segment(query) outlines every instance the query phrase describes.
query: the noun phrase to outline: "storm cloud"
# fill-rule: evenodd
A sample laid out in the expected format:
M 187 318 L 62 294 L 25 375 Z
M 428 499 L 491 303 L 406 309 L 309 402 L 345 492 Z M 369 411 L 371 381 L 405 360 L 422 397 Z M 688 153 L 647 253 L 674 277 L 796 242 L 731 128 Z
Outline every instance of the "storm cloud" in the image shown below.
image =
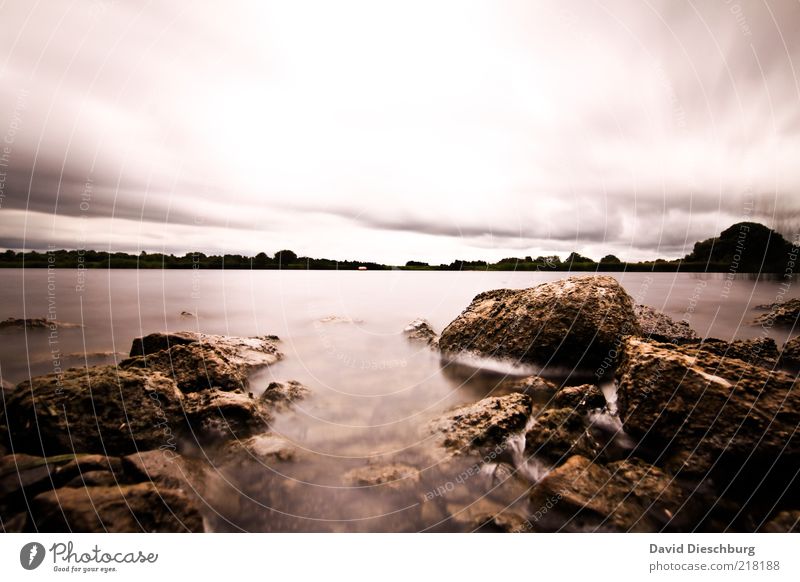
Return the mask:
M 157 3 L 91 0 L 43 5 L 14 0 L 0 7 L 0 245 L 6 248 L 87 247 L 133 251 L 273 252 L 288 247 L 303 255 L 383 261 L 485 259 L 578 251 L 596 258 L 610 252 L 627 259 L 682 256 L 696 240 L 711 237 L 738 220 L 756 220 L 793 236 L 800 222 L 800 85 L 795 67 L 800 61 L 800 4 L 793 2 L 602 2 L 582 3 L 506 1 L 377 3 L 373 2 Z

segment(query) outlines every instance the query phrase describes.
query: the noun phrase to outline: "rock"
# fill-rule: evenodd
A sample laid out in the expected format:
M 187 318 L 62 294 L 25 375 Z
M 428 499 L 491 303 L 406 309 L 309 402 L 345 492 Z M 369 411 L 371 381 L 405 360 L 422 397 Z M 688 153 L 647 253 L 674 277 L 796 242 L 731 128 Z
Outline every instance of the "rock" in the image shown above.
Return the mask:
M 115 487 L 87 487 L 75 488 L 65 487 L 37 495 L 31 502 L 31 511 L 36 531 L 59 532 L 185 532 L 203 532 L 202 519 L 195 503 L 182 491 L 157 487 L 151 483 Z
M 800 510 L 790 510 L 780 512 L 762 527 L 761 531 L 768 533 L 800 533 Z
M 90 471 L 83 473 L 69 481 L 63 486 L 76 488 L 87 487 L 113 487 L 119 484 L 119 479 L 111 472 L 98 470 L 96 471 Z
M 9 382 L 4 379 L 0 378 L 0 391 L 5 392 L 3 393 L 10 394 L 15 389 L 15 385 Z
M 13 504 L 16 496 L 25 490 L 28 495 L 61 486 L 85 473 L 99 471 L 120 472 L 121 466 L 119 459 L 100 455 L 77 455 L 68 454 L 44 458 L 25 454 L 13 454 L 0 458 L 0 502 Z
M 6 518 L 4 515 L 0 521 L 0 525 L 4 533 L 22 533 L 26 530 L 27 522 L 27 512 L 21 512 Z
M 644 337 L 658 341 L 673 343 L 682 343 L 697 340 L 697 335 L 687 321 L 676 321 L 664 313 L 647 306 L 637 304 L 634 309 L 641 329 L 641 333 Z
M 261 462 L 288 461 L 294 460 L 297 450 L 294 445 L 282 437 L 269 433 L 254 436 L 247 439 L 233 441 L 228 444 L 224 451 L 225 458 L 241 461 L 248 460 L 256 460 Z
M 720 356 L 723 360 L 729 358 L 738 359 L 750 364 L 770 368 L 774 368 L 777 364 L 779 356 L 777 347 L 773 339 L 765 337 L 729 342 L 714 338 L 708 338 L 698 343 L 686 343 L 685 347 L 699 350 Z
M 787 326 L 791 327 L 796 326 L 800 317 L 800 298 L 794 298 L 784 302 L 778 302 L 771 304 L 757 306 L 756 309 L 766 309 L 770 312 L 757 316 L 753 323 L 759 325 L 770 327 L 774 325 Z
M 498 532 L 503 533 L 521 532 L 526 530 L 526 521 L 524 517 L 501 504 L 483 497 L 463 506 L 451 503 L 446 506 L 451 516 L 450 521 L 461 526 L 466 531 L 472 531 L 486 533 Z
M 125 473 L 133 482 L 152 482 L 160 488 L 165 487 L 171 489 L 183 489 L 188 492 L 192 489 L 187 485 L 188 469 L 186 461 L 171 450 L 161 450 L 140 451 L 122 458 L 122 465 Z
M 571 456 L 576 454 L 593 459 L 597 459 L 601 452 L 602 448 L 589 430 L 586 420 L 585 415 L 575 408 L 544 409 L 536 416 L 535 421 L 526 433 L 525 440 L 525 455 L 546 459 L 557 466 Z
M 289 408 L 292 403 L 307 397 L 310 391 L 306 386 L 299 382 L 294 380 L 290 380 L 282 383 L 278 382 L 271 382 L 260 396 L 259 399 L 270 406 L 275 410 L 285 410 Z
M 782 367 L 794 373 L 800 371 L 800 335 L 784 343 L 779 362 Z
M 402 464 L 390 464 L 388 465 L 370 465 L 350 470 L 342 478 L 347 485 L 358 487 L 383 486 L 382 490 L 407 490 L 412 489 L 420 482 L 420 475 L 418 469 Z
M 795 433 L 800 420 L 800 393 L 792 376 L 730 358 L 723 359 L 708 352 L 629 338 L 623 347 L 622 361 L 618 370 L 618 409 L 625 429 L 632 437 L 642 439 L 640 446 L 658 455 L 658 462 L 691 474 L 704 475 L 714 467 L 716 471 L 742 471 L 744 462 L 750 462 L 750 470 L 744 473 L 755 476 L 759 466 L 764 473 L 780 474 L 784 469 L 793 473 L 800 462 L 800 436 Z
M 559 408 L 579 409 L 583 411 L 599 408 L 603 408 L 606 404 L 606 400 L 601 390 L 598 386 L 591 384 L 584 384 L 584 385 L 564 387 L 557 391 L 552 400 L 552 408 Z
M 144 356 L 154 354 L 163 350 L 167 350 L 173 346 L 186 345 L 198 342 L 198 334 L 194 332 L 185 332 L 167 333 L 157 332 L 133 340 L 130 352 L 130 357 Z
M 176 420 L 184 418 L 181 407 L 182 395 L 172 380 L 160 374 L 137 369 L 118 369 L 113 366 L 99 366 L 86 369 L 68 369 L 60 375 L 51 374 L 23 382 L 7 400 L 3 421 L 8 427 L 18 451 L 42 456 L 78 452 L 103 454 L 106 450 L 121 454 L 131 453 L 139 448 L 157 448 L 174 437 L 177 430 Z
M 195 435 L 203 436 L 212 441 L 220 439 L 237 439 L 249 437 L 253 434 L 267 431 L 272 418 L 270 410 L 261 402 L 242 392 L 230 392 L 215 390 L 205 390 L 200 392 L 193 392 L 185 395 L 184 408 L 191 427 Z
M 184 310 L 180 312 L 180 317 L 183 318 L 187 319 L 196 318 L 196 316 L 194 313 Z
M 339 323 L 356 324 L 360 324 L 364 322 L 362 319 L 347 317 L 349 316 L 343 316 L 331 315 L 318 319 L 319 323 Z
M 80 328 L 84 326 L 76 323 L 61 322 L 52 319 L 42 318 L 8 318 L 0 322 L 0 329 L 45 329 L 68 328 Z
M 444 446 L 455 451 L 464 452 L 475 449 L 491 448 L 502 444 L 511 434 L 523 430 L 531 414 L 531 402 L 529 397 L 523 394 L 516 393 L 505 396 L 485 398 L 474 404 L 462 407 L 448 413 L 436 420 L 432 425 L 434 432 L 442 434 Z
M 493 391 L 493 394 L 498 396 L 513 393 L 522 393 L 528 395 L 534 403 L 544 404 L 550 402 L 558 390 L 558 386 L 553 382 L 542 377 L 533 375 L 528 377 L 508 379 L 499 383 Z
M 440 349 L 448 353 L 469 352 L 484 356 L 505 358 L 536 364 L 548 363 L 570 366 L 597 366 L 606 361 L 613 365 L 613 352 L 623 336 L 642 333 L 633 308 L 633 301 L 616 280 L 608 276 L 590 276 L 586 277 L 573 277 L 521 290 L 503 289 L 485 292 L 476 296 L 466 310 L 445 328 L 440 337 Z
M 412 341 L 426 344 L 434 348 L 438 347 L 439 338 L 428 321 L 422 318 L 418 318 L 409 323 L 404 329 L 403 332 L 410 341 Z
M 672 519 L 684 503 L 685 495 L 668 474 L 657 468 L 637 460 L 619 461 L 606 466 L 595 463 L 584 457 L 576 455 L 571 457 L 561 466 L 552 471 L 533 488 L 530 498 L 532 508 L 549 507 L 550 511 L 548 521 L 552 527 L 584 530 L 650 532 L 669 527 Z M 562 523 L 553 520 L 553 514 L 557 514 Z
M 255 369 L 272 364 L 283 357 L 272 341 L 264 337 L 245 338 L 180 332 L 175 334 L 153 334 L 134 340 L 131 353 L 145 352 L 143 356 L 132 357 L 119 363 L 122 368 L 145 368 L 173 378 L 183 392 L 193 392 L 209 388 L 217 388 L 223 390 L 246 390 L 248 386 L 248 375 Z

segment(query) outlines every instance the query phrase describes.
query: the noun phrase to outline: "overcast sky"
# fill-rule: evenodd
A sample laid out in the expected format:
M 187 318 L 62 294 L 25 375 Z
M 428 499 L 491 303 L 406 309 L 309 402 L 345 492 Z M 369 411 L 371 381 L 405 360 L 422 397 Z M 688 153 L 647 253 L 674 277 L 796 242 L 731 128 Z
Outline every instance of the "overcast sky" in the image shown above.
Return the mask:
M 416 1 L 155 2 L 112 0 L 46 2 L 11 0 L 0 6 L 0 248 L 81 247 L 132 251 L 273 253 L 285 247 L 310 256 L 384 261 L 483 259 L 580 251 L 596 259 L 610 251 L 625 259 L 681 256 L 694 244 L 747 217 L 791 234 L 798 229 L 800 193 L 800 3 L 725 0 L 648 2 Z

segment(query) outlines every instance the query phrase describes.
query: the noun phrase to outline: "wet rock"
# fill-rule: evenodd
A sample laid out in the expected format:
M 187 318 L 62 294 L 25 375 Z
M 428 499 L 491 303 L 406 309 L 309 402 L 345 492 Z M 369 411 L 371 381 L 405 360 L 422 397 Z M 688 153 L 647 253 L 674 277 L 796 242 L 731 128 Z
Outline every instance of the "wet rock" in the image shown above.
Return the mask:
M 23 382 L 6 401 L 5 417 L 0 419 L 0 423 L 6 423 L 13 437 L 16 449 L 22 452 L 43 456 L 74 452 L 103 454 L 106 450 L 121 454 L 129 453 L 141 448 L 157 448 L 173 436 L 178 427 L 174 425 L 175 420 L 184 418 L 181 407 L 182 395 L 172 380 L 160 374 L 137 369 L 119 369 L 112 366 L 99 366 L 86 369 L 70 369 L 59 375 L 51 374 Z
M 81 324 L 65 322 L 44 318 L 15 318 L 11 317 L 4 320 L 0 321 L 0 329 L 45 329 L 68 328 L 79 328 L 83 327 Z
M 779 357 L 778 350 L 774 340 L 766 337 L 743 340 L 737 340 L 730 342 L 714 338 L 708 338 L 700 342 L 684 344 L 688 348 L 695 349 L 717 355 L 723 360 L 731 358 L 741 360 L 749 364 L 770 368 L 775 368 Z
M 169 333 L 157 332 L 133 340 L 129 356 L 132 357 L 143 356 L 157 353 L 163 350 L 167 350 L 174 346 L 192 344 L 198 342 L 199 334 L 192 332 L 183 332 Z
M 87 487 L 75 488 L 65 487 L 43 493 L 35 497 L 31 504 L 31 511 L 36 530 L 52 532 L 198 532 L 203 531 L 202 519 L 195 503 L 183 492 L 175 489 L 157 488 L 152 482 L 116 487 Z
M 426 344 L 434 348 L 438 347 L 439 338 L 428 321 L 422 318 L 418 318 L 409 323 L 404 329 L 403 332 L 410 341 L 418 342 Z
M 685 495 L 679 487 L 673 484 L 671 476 L 657 468 L 637 460 L 620 461 L 606 465 L 595 463 L 584 457 L 576 455 L 570 458 L 561 466 L 551 472 L 533 488 L 530 498 L 532 509 L 548 506 L 551 527 L 559 528 L 566 522 L 564 529 L 647 532 L 670 528 L 671 520 L 685 502 Z
M 784 302 L 778 302 L 771 304 L 757 306 L 756 309 L 764 309 L 769 311 L 755 318 L 754 324 L 770 327 L 774 325 L 785 326 L 796 326 L 800 317 L 800 298 L 794 298 Z
M 248 375 L 255 369 L 273 364 L 283 357 L 274 343 L 265 337 L 248 338 L 227 336 L 219 336 L 181 332 L 173 334 L 153 334 L 134 340 L 131 353 L 145 352 L 143 356 L 132 357 L 119 363 L 122 368 L 145 368 L 172 377 L 183 392 L 193 392 L 210 388 L 225 390 L 248 389 Z
M 466 531 L 472 531 L 486 533 L 508 533 L 526 531 L 526 521 L 524 517 L 504 505 L 489 499 L 482 497 L 464 506 L 451 503 L 446 506 L 450 516 L 449 521 L 460 526 Z
M 505 396 L 485 398 L 476 403 L 456 409 L 436 420 L 432 425 L 433 431 L 442 435 L 444 446 L 452 450 L 464 452 L 469 450 L 495 447 L 502 444 L 511 434 L 524 428 L 531 414 L 531 399 L 523 394 L 516 393 Z
M 385 486 L 382 488 L 393 490 L 409 490 L 414 488 L 420 481 L 419 471 L 412 467 L 401 464 L 395 464 L 381 465 L 377 464 L 357 468 L 349 471 L 344 475 L 343 480 L 347 485 L 359 487 L 370 486 Z
M 292 380 L 285 382 L 271 382 L 260 396 L 259 399 L 270 406 L 273 410 L 282 411 L 290 408 L 291 404 L 299 400 L 306 398 L 310 393 L 310 389 L 298 381 Z
M 113 472 L 97 470 L 82 473 L 65 484 L 64 487 L 71 487 L 75 488 L 86 487 L 113 487 L 119 484 L 118 478 Z
M 780 512 L 762 527 L 761 531 L 768 533 L 800 533 L 800 510 L 789 510 Z
M 445 352 L 472 352 L 483 356 L 506 358 L 529 363 L 548 363 L 570 366 L 596 366 L 606 361 L 624 335 L 642 333 L 633 308 L 633 301 L 616 280 L 608 276 L 573 277 L 521 290 L 500 289 L 479 294 L 465 310 L 440 335 L 440 348 Z
M 247 439 L 233 441 L 227 445 L 223 453 L 226 459 L 240 461 L 251 460 L 263 462 L 284 461 L 293 461 L 297 453 L 296 447 L 284 438 L 274 434 L 268 433 L 254 436 Z
M 641 329 L 641 333 L 644 337 L 658 341 L 673 343 L 682 343 L 697 340 L 697 335 L 687 321 L 676 321 L 664 313 L 647 306 L 637 304 L 634 309 Z
M 214 390 L 205 390 L 200 392 L 193 392 L 185 395 L 184 406 L 189 423 L 195 435 L 210 440 L 246 438 L 256 433 L 267 431 L 272 418 L 271 411 L 260 401 L 245 393 Z
M 706 352 L 629 338 L 623 349 L 623 359 L 618 371 L 618 407 L 626 432 L 641 440 L 640 447 L 657 455 L 658 463 L 690 473 L 704 475 L 713 467 L 716 471 L 742 471 L 744 462 L 750 463 L 746 474 L 756 475 L 760 466 L 763 475 L 773 470 L 775 475 L 788 470 L 794 471 L 800 461 L 800 436 L 795 433 L 800 420 L 800 393 L 792 376 Z
M 780 366 L 792 372 L 796 372 L 800 371 L 800 335 L 786 342 L 783 347 L 780 357 Z
M 0 379 L 0 391 L 5 392 L 3 393 L 10 394 L 15 389 L 15 385 L 8 381 L 4 379 Z
M 601 390 L 598 386 L 591 384 L 584 384 L 584 385 L 564 387 L 557 391 L 552 400 L 552 408 L 561 408 L 578 409 L 582 411 L 586 411 L 598 408 L 603 408 L 606 404 L 606 399 Z
M 133 482 L 152 482 L 160 488 L 165 488 L 191 490 L 187 485 L 189 470 L 186 460 L 171 450 L 151 450 L 149 451 L 142 451 L 123 457 L 121 461 L 125 473 Z
M 548 460 L 552 464 L 558 465 L 573 455 L 580 455 L 593 459 L 597 459 L 601 452 L 602 448 L 589 429 L 586 420 L 586 415 L 574 408 L 543 409 L 536 417 L 535 421 L 525 435 L 525 455 Z
M 531 398 L 533 402 L 542 404 L 550 402 L 558 390 L 558 386 L 553 382 L 542 377 L 534 375 L 522 378 L 516 378 L 505 380 L 498 384 L 494 390 L 492 391 L 493 395 L 501 395 L 513 393 L 522 393 L 527 395 Z

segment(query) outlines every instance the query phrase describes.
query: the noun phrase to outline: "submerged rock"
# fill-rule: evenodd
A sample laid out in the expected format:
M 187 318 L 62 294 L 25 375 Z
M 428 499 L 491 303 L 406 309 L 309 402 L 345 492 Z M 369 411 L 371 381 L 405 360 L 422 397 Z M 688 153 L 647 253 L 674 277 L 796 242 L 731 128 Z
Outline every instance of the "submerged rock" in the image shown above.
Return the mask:
M 571 530 L 624 531 L 643 532 L 658 531 L 664 528 L 671 529 L 671 520 L 685 502 L 685 494 L 673 481 L 671 477 L 659 469 L 637 460 L 620 461 L 604 465 L 595 463 L 584 457 L 576 455 L 571 457 L 562 465 L 549 473 L 531 490 L 530 501 L 534 514 L 541 513 L 541 508 L 547 507 L 550 527 Z
M 204 440 L 235 439 L 245 438 L 257 433 L 267 431 L 272 420 L 271 410 L 260 401 L 247 394 L 240 392 L 212 390 L 205 390 L 200 392 L 193 392 L 185 395 L 184 406 L 189 424 L 195 436 Z
M 199 532 L 203 531 L 202 519 L 195 502 L 180 490 L 156 487 L 152 482 L 111 487 L 64 487 L 37 495 L 30 503 L 34 531 L 61 532 Z
M 419 483 L 420 479 L 419 471 L 407 465 L 395 463 L 386 465 L 375 464 L 350 470 L 342 478 L 347 485 L 360 487 L 381 485 L 392 490 L 406 490 L 411 489 Z
M 439 338 L 429 322 L 423 318 L 418 318 L 409 323 L 404 329 L 403 332 L 409 340 L 426 344 L 434 348 L 438 347 Z
M 259 399 L 263 402 L 269 404 L 273 410 L 286 410 L 296 401 L 306 398 L 310 392 L 309 388 L 297 381 L 293 380 L 283 382 L 273 382 L 269 383 L 265 391 L 260 395 Z
M 531 414 L 531 399 L 523 394 L 515 393 L 504 396 L 485 398 L 476 403 L 458 408 L 437 419 L 432 425 L 433 430 L 444 437 L 443 446 L 455 451 L 463 452 L 500 446 L 511 434 L 524 428 Z
M 62 322 L 53 319 L 43 318 L 15 318 L 11 317 L 4 320 L 0 321 L 0 329 L 45 329 L 68 328 L 80 328 L 84 325 L 76 323 Z
M 534 422 L 527 432 L 525 438 L 525 452 L 527 456 L 547 459 L 551 463 L 557 465 L 563 462 L 572 455 L 581 455 L 594 460 L 600 456 L 602 448 L 589 429 L 585 414 L 574 408 L 556 408 L 542 410 L 535 418 Z
M 756 309 L 764 309 L 769 312 L 756 317 L 753 323 L 757 325 L 770 326 L 774 325 L 787 326 L 796 326 L 800 317 L 800 298 L 795 298 L 782 302 L 778 302 L 770 304 L 757 306 Z
M 254 436 L 247 439 L 231 441 L 223 451 L 225 458 L 241 462 L 249 459 L 262 462 L 285 461 L 293 461 L 297 453 L 297 449 L 294 445 L 284 438 L 271 433 L 266 433 Z
M 658 341 L 674 343 L 683 343 L 697 340 L 697 335 L 687 321 L 675 321 L 669 316 L 648 306 L 637 304 L 635 307 L 635 311 L 641 330 L 641 334 L 645 337 Z
M 584 385 L 564 387 L 557 391 L 552 400 L 552 408 L 564 408 L 577 409 L 584 411 L 605 407 L 606 403 L 606 399 L 601 390 L 598 386 L 591 384 L 584 384 Z
M 682 470 L 689 474 L 705 475 L 708 471 L 741 471 L 745 462 L 750 463 L 751 474 L 757 473 L 756 466 L 775 475 L 788 470 L 794 471 L 800 461 L 800 435 L 795 433 L 800 420 L 800 393 L 792 376 L 730 358 L 722 358 L 712 353 L 629 338 L 623 349 L 623 359 L 618 371 L 618 408 L 626 431 L 641 442 L 642 450 L 650 449 L 657 463 Z
M 507 358 L 522 362 L 593 367 L 613 358 L 611 354 L 624 335 L 641 333 L 631 298 L 614 278 L 607 276 L 573 277 L 521 290 L 503 289 L 485 292 L 476 296 L 466 310 L 445 328 L 440 337 L 440 348 L 446 352 L 472 352 L 483 356 Z

